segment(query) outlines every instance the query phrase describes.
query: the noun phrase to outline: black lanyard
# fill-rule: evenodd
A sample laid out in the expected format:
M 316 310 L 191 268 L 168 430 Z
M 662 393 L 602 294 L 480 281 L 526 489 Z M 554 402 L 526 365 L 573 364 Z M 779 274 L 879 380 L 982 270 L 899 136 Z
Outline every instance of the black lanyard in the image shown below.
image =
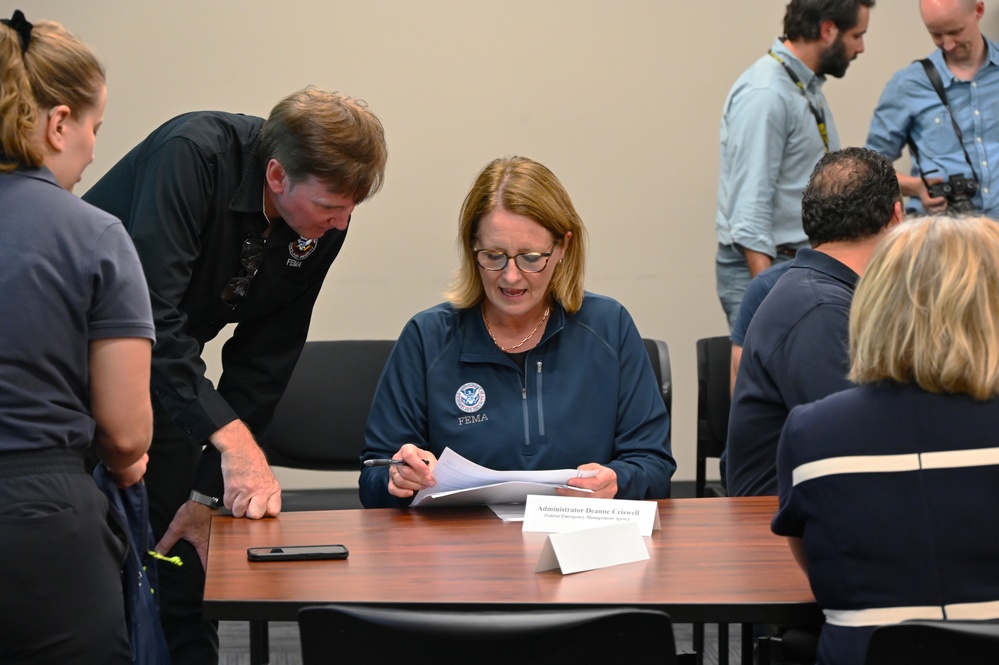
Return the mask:
M 815 106 L 808 94 L 803 84 L 799 78 L 780 56 L 770 49 L 769 55 L 779 62 L 796 86 L 800 89 L 806 100 L 817 123 L 818 128 L 825 147 L 825 152 L 829 154 L 829 142 L 824 110 Z
M 950 108 L 941 76 L 935 66 L 929 58 L 917 60 L 922 66 L 935 91 L 949 116 L 955 133 L 974 180 L 978 181 L 977 173 L 969 154 L 965 147 L 963 133 Z M 916 162 L 916 167 L 920 172 L 920 177 L 926 182 L 915 144 L 910 134 L 907 134 L 907 142 L 911 154 Z

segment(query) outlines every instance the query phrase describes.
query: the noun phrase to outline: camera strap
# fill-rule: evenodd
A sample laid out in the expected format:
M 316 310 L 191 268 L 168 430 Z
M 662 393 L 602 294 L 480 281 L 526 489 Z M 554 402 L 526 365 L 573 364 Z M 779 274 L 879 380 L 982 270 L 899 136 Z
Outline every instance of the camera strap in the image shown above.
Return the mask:
M 795 85 L 801 90 L 816 121 L 827 155 L 829 152 L 829 142 L 824 110 L 816 106 L 808 94 L 803 83 L 786 62 L 772 50 L 767 53 L 781 64 Z
M 977 174 L 964 144 L 963 134 L 950 109 L 941 77 L 938 71 L 929 58 L 916 61 L 922 65 L 931 84 L 941 101 L 950 118 L 952 125 L 973 178 L 978 181 Z M 911 153 L 914 157 L 922 178 L 923 170 L 919 161 L 918 151 L 909 134 L 906 140 Z

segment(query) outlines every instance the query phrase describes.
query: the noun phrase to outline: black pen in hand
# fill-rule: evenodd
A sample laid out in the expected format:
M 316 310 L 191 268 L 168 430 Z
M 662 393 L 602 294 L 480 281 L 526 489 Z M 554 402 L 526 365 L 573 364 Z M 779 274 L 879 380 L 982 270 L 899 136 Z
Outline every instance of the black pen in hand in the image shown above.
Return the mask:
M 363 462 L 364 465 L 370 467 L 377 467 L 401 465 L 405 465 L 407 464 L 404 460 L 398 459 L 386 459 L 370 459 Z M 424 459 L 423 462 L 429 466 L 429 460 Z

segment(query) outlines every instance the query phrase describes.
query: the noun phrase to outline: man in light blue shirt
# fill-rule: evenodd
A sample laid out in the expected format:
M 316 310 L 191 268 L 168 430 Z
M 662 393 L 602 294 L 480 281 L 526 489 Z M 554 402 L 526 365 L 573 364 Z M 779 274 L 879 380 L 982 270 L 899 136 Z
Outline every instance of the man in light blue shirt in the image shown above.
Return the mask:
M 843 77 L 851 61 L 864 50 L 863 39 L 875 0 L 790 0 L 784 19 L 785 35 L 776 40 L 770 50 L 741 75 L 732 88 L 725 103 L 721 125 L 721 153 L 716 219 L 718 250 L 716 261 L 717 290 L 731 330 L 738 314 L 741 299 L 751 278 L 777 261 L 790 260 L 798 249 L 809 245 L 801 224 L 801 197 L 813 167 L 825 153 L 839 149 L 839 140 L 822 88 L 826 76 Z
M 978 187 L 970 194 L 970 206 L 993 218 L 999 215 L 999 171 L 994 163 L 999 159 L 999 47 L 982 36 L 979 23 L 984 11 L 984 3 L 976 0 L 920 0 L 922 19 L 938 49 L 927 58 L 939 74 L 948 105 L 944 106 L 922 65 L 916 61 L 895 74 L 886 86 L 874 115 L 866 146 L 893 160 L 899 158 L 908 139 L 916 146 L 911 174 L 898 173 L 901 192 L 911 198 L 908 208 L 918 211 L 941 212 L 950 205 L 962 212 L 960 197 L 931 196 L 926 185 L 947 181 L 954 177 L 977 180 Z

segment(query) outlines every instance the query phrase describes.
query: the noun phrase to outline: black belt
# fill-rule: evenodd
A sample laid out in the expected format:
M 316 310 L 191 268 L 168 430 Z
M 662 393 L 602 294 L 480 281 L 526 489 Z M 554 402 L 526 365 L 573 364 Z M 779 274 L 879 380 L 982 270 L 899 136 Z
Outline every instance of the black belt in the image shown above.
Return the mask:
M 792 245 L 782 245 L 776 247 L 776 253 L 779 255 L 794 258 L 798 249 L 798 248 Z

